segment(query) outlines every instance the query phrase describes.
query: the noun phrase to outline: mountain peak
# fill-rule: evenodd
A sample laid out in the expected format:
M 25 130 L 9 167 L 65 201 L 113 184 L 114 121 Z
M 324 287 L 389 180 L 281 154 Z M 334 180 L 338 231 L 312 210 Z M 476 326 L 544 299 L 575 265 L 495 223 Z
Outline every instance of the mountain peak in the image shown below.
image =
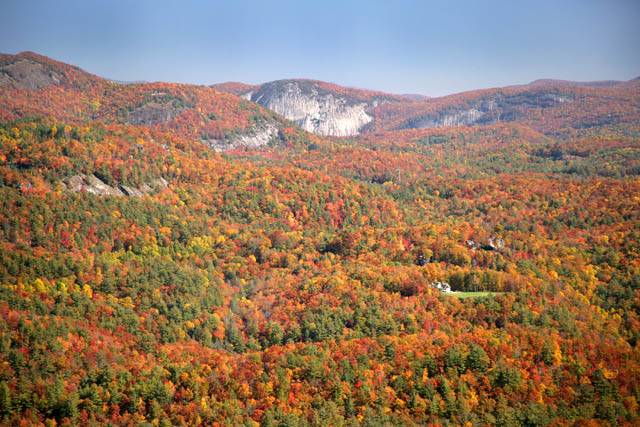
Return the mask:
M 253 85 L 241 82 L 230 81 L 228 82 L 218 83 L 209 86 L 221 92 L 230 93 L 235 95 L 240 96 L 246 93 L 250 92 L 258 87 L 257 85 Z
M 274 111 L 308 131 L 321 135 L 330 136 L 351 136 L 359 133 L 374 120 L 372 110 L 382 103 L 408 101 L 406 97 L 375 91 L 341 86 L 336 84 L 323 81 L 305 78 L 296 78 L 271 81 L 257 86 L 234 82 L 221 83 L 212 87 L 218 90 L 234 94 L 255 102 Z
M 287 79 L 265 83 L 256 90 L 250 93 L 250 99 L 272 110 L 297 124 L 305 130 L 321 135 L 340 136 L 349 136 L 358 134 L 364 126 L 373 121 L 370 110 L 377 105 L 377 101 L 366 92 L 355 89 L 345 88 L 329 83 L 306 79 Z
M 16 89 L 38 90 L 54 85 L 60 85 L 70 88 L 83 89 L 104 79 L 86 72 L 78 67 L 54 60 L 50 58 L 31 51 L 24 51 L 15 55 L 7 54 L 0 54 L 0 86 L 10 86 Z

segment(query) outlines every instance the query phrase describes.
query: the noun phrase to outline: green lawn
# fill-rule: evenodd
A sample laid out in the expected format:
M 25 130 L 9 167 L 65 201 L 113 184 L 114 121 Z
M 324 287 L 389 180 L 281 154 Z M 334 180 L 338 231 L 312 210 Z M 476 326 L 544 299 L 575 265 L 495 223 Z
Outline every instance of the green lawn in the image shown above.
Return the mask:
M 491 292 L 487 291 L 471 292 L 462 292 L 454 291 L 447 294 L 456 297 L 460 299 L 474 298 L 489 297 L 501 294 L 501 292 Z

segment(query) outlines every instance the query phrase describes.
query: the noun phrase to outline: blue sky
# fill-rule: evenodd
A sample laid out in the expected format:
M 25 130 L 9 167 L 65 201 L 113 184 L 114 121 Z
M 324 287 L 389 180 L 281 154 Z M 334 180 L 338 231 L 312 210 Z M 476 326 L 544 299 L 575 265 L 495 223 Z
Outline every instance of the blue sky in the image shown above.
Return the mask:
M 330 81 L 345 85 L 403 93 L 438 95 L 478 88 L 523 83 L 540 78 L 556 78 L 577 80 L 628 79 L 640 76 L 640 0 L 539 0 L 535 1 L 463 0 L 437 1 L 399 0 L 249 1 L 245 0 L 205 1 L 1 0 L 0 5 L 0 52 L 9 53 L 30 50 L 79 66 L 95 74 L 119 80 L 171 81 L 204 84 L 226 81 L 262 82 L 276 79 L 303 77 Z

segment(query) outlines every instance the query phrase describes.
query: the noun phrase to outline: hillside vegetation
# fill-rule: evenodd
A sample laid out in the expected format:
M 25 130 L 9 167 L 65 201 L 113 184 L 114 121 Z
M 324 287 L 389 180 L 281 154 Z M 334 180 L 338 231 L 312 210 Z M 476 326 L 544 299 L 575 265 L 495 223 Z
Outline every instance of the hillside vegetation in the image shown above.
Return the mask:
M 631 425 L 638 422 L 640 394 L 640 127 L 637 121 L 638 90 L 631 89 L 592 110 L 591 91 L 617 91 L 616 86 L 571 88 L 586 95 L 582 105 L 556 111 L 550 122 L 530 116 L 482 124 L 421 129 L 396 129 L 396 124 L 349 138 L 325 138 L 308 133 L 255 103 L 206 87 L 162 83 L 118 85 L 32 53 L 0 60 L 0 154 L 0 418 L 3 424 L 84 425 L 428 425 Z M 269 144 L 245 146 L 230 138 L 270 122 L 277 130 Z M 572 126 L 605 111 L 620 111 L 607 123 Z M 462 297 L 438 290 L 444 282 Z M 568 124 L 548 130 L 558 117 Z

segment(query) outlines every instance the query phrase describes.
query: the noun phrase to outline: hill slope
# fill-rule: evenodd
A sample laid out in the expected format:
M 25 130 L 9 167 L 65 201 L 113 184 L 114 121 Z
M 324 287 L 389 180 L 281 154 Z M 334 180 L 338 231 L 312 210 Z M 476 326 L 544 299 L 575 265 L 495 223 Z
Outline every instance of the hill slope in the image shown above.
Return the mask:
M 479 125 L 501 122 L 518 122 L 547 133 L 565 132 L 569 129 L 576 129 L 628 123 L 637 123 L 640 119 L 640 85 L 637 81 L 621 82 L 613 81 L 591 82 L 577 82 L 554 80 L 538 80 L 530 84 L 466 92 L 438 98 L 387 94 L 378 92 L 347 88 L 315 80 L 281 80 L 254 86 L 235 83 L 215 86 L 220 90 L 230 92 L 258 103 L 292 121 L 306 130 L 320 135 L 337 136 L 352 136 L 371 131 L 416 128 L 424 128 Z
M 515 120 L 468 126 L 371 131 L 354 138 L 322 138 L 289 125 L 255 103 L 209 88 L 159 83 L 122 86 L 89 76 L 67 77 L 65 68 L 41 60 L 32 73 L 12 71 L 2 89 L 0 110 L 12 119 L 0 122 L 0 425 L 373 425 L 637 425 L 640 418 L 638 403 L 640 376 L 640 250 L 639 245 L 640 125 L 596 126 L 558 137 L 537 131 Z M 218 153 L 202 142 L 202 132 L 244 130 L 272 117 L 281 143 Z M 77 112 L 62 108 L 80 98 Z M 200 113 L 221 124 L 211 129 Z M 353 94 L 357 102 L 367 103 L 367 95 Z
M 246 87 L 241 90 L 236 86 L 217 86 L 217 88 L 235 93 L 253 101 L 275 112 L 292 121 L 305 130 L 321 135 L 330 136 L 350 136 L 357 135 L 374 121 L 373 110 L 381 103 L 406 101 L 403 97 L 379 92 L 348 88 L 320 81 L 299 79 L 301 80 L 281 80 L 266 83 L 256 87 Z
M 526 85 L 466 92 L 439 98 L 434 98 L 408 103 L 383 105 L 376 112 L 376 129 L 396 129 L 442 127 L 487 124 L 499 122 L 518 122 L 545 133 L 557 133 L 569 129 L 577 129 L 625 123 L 631 124 L 640 121 L 640 85 L 636 82 L 601 82 L 583 83 L 543 80 Z
M 0 106 L 0 120 L 7 121 L 31 117 L 52 117 L 70 123 L 81 123 L 87 121 L 127 124 L 174 132 L 202 141 L 219 150 L 223 150 L 245 146 L 255 147 L 278 142 L 278 133 L 284 126 L 283 122 L 267 110 L 234 96 L 205 86 L 165 83 L 150 83 L 120 84 L 89 74 L 77 68 L 33 53 L 28 52 L 15 55 L 1 55 L 0 60 L 0 96 L 3 102 Z

